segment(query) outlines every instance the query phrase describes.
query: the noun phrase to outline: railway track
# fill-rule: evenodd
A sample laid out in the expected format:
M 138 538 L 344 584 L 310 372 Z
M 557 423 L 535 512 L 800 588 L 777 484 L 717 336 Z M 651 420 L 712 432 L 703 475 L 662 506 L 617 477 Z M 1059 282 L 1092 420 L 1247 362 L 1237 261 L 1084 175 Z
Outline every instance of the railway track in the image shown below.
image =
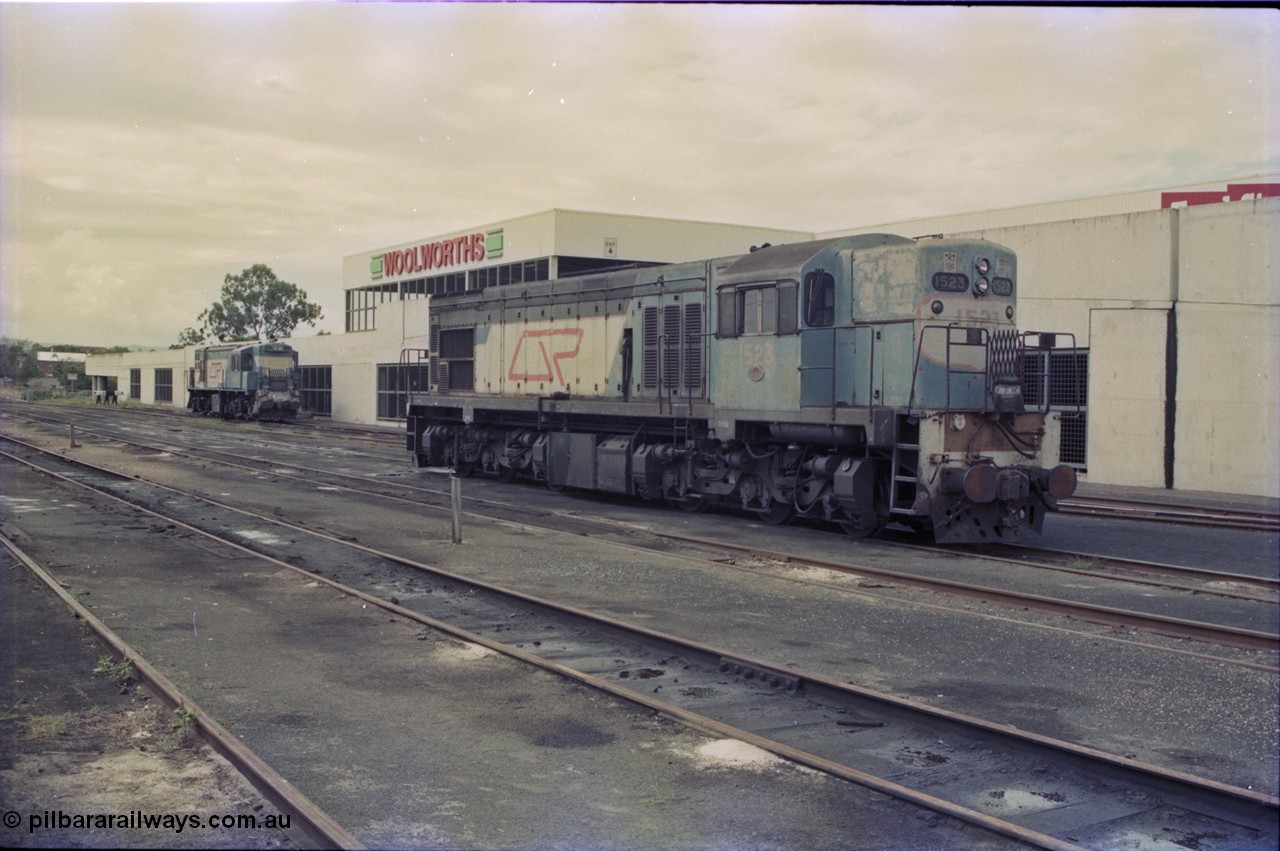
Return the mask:
M 1061 570 L 1083 576 L 1095 576 L 1102 572 L 1124 573 L 1127 581 L 1200 593 L 1211 593 L 1261 602 L 1275 603 L 1280 592 L 1280 578 L 1261 576 L 1164 563 L 1032 546 L 1005 545 L 1001 547 L 977 546 L 963 548 L 964 552 L 972 553 L 990 561 L 1021 565 L 1035 565 L 1046 569 Z M 905 544 L 927 552 L 942 553 L 947 551 L 934 546 Z
M 1191 639 L 1221 646 L 1274 654 L 1280 652 L 1280 638 L 1273 629 L 1240 627 L 1238 610 L 1224 613 L 1232 622 L 1209 622 L 1130 607 L 1105 605 L 1006 587 L 908 571 L 899 566 L 885 567 L 846 558 L 821 558 L 795 551 L 781 551 L 755 543 L 739 543 L 676 532 L 650 529 L 644 535 L 628 534 L 626 545 L 644 547 L 646 538 L 654 542 L 651 547 L 667 550 L 678 546 L 684 554 L 703 553 L 703 560 L 721 562 L 735 554 L 798 566 L 816 567 L 1013 608 L 1063 616 L 1079 622 L 1152 633 L 1178 639 Z M 82 434 L 92 434 L 154 452 L 165 452 L 261 473 L 298 477 L 310 485 L 322 484 L 385 499 L 408 500 L 434 510 L 447 510 L 445 489 L 425 489 L 418 485 L 283 462 L 226 454 L 206 444 L 197 451 L 179 441 L 145 442 L 132 435 L 82 430 Z M 1137 581 L 1199 594 L 1223 595 L 1251 603 L 1269 615 L 1255 619 L 1264 624 L 1274 619 L 1278 582 L 1270 579 L 1147 564 L 1145 570 L 1179 575 L 1198 584 L 1180 585 L 1140 577 Z M 498 500 L 469 498 L 468 510 L 537 528 L 591 534 L 602 539 L 619 541 L 617 524 L 544 509 L 532 516 L 527 506 Z M 1093 568 L 1087 571 L 1041 560 L 1015 559 L 980 551 L 981 557 L 994 562 L 1045 567 L 1086 576 L 1133 583 L 1128 575 L 1108 576 Z M 956 550 L 897 543 L 899 547 L 917 548 L 954 557 Z M 1235 663 L 1275 671 L 1274 660 Z M 1111 565 L 1135 568 L 1137 563 L 1117 564 Z M 1149 602 L 1139 594 L 1134 604 Z M 1243 584 L 1253 593 L 1236 590 Z M 1062 554 L 1069 562 L 1073 554 Z
M 198 416 L 181 409 L 168 409 L 157 406 L 135 407 L 127 404 L 122 406 L 63 406 L 59 408 L 41 407 L 44 412 L 59 410 L 64 413 L 75 413 L 90 416 L 121 416 L 143 420 L 162 421 L 179 424 L 226 422 L 240 427 L 251 426 L 270 432 L 335 435 L 348 439 L 403 449 L 403 432 L 396 428 L 382 428 L 337 422 L 324 418 L 297 419 L 289 421 L 256 421 L 251 423 Z M 8 408 L 39 419 L 37 404 L 13 400 L 2 400 L 0 408 Z M 57 419 L 63 423 L 67 419 Z
M 1078 494 L 1059 503 L 1059 511 L 1064 514 L 1111 519 L 1124 519 L 1162 523 L 1268 532 L 1280 532 L 1280 513 L 1232 506 L 1216 506 L 1168 501 L 1158 501 L 1084 495 Z M 301 420 L 292 422 L 254 424 L 270 431 L 340 435 L 345 438 L 391 447 L 403 448 L 403 434 L 398 431 L 323 421 Z M 176 422 L 193 422 L 193 416 L 187 413 L 152 407 L 144 408 L 111 408 L 110 414 L 123 412 L 127 415 L 164 419 Z M 20 407 L 37 419 L 31 403 L 6 403 Z
M 1280 513 L 1240 508 L 1181 504 L 1131 499 L 1077 496 L 1060 502 L 1059 510 L 1065 514 L 1113 519 L 1124 519 L 1151 522 L 1268 532 L 1280 532 Z
M 324 581 L 370 603 L 634 702 L 716 735 L 731 735 L 792 760 L 1012 838 L 1045 848 L 1110 847 L 1140 835 L 1152 842 L 1209 835 L 1233 847 L 1275 846 L 1277 798 L 1217 783 L 852 686 L 790 666 L 735 655 L 727 651 L 444 572 L 432 566 L 285 521 L 32 449 L 6 453 L 10 461 L 39 468 L 68 487 L 89 488 L 198 534 L 225 541 L 227 527 L 244 531 L 246 525 L 308 541 L 309 562 L 326 565 Z M 413 571 L 431 585 L 392 603 L 363 577 L 375 563 L 382 570 Z M 264 533 L 248 548 L 288 566 L 300 546 L 275 547 Z M 308 568 L 289 565 L 313 580 L 318 576 Z
M 302 793 L 285 780 L 257 754 L 241 742 L 218 721 L 180 689 L 154 665 L 146 659 L 63 587 L 45 566 L 39 564 L 13 541 L 0 536 L 0 545 L 56 595 L 81 623 L 85 625 L 119 658 L 130 662 L 132 672 L 170 710 L 183 710 L 203 739 L 232 765 L 280 812 L 289 816 L 288 835 L 299 847 L 325 849 L 362 849 L 366 847 Z

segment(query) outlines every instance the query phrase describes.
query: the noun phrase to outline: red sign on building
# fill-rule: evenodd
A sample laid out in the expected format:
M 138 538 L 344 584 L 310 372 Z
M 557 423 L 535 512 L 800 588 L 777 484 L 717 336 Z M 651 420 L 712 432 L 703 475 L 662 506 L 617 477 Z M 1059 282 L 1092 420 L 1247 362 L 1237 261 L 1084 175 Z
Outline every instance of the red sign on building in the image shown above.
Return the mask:
M 1225 190 L 1161 192 L 1161 209 L 1248 200 L 1254 200 L 1266 197 L 1280 196 L 1280 184 L 1272 183 L 1260 183 L 1256 184 L 1228 184 Z

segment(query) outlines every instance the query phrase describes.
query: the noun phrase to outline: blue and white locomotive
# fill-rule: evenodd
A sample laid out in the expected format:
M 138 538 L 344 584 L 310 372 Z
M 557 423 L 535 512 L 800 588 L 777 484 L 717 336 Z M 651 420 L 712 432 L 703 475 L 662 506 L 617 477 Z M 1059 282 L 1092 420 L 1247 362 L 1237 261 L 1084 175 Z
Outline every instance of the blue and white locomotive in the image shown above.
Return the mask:
M 933 532 L 939 542 L 1016 541 L 1040 532 L 1045 514 L 1076 489 L 1075 469 L 1057 463 L 1061 414 L 1028 406 L 1021 390 L 1026 343 L 1052 347 L 1055 336 L 1016 330 L 1017 263 L 1013 251 L 983 240 L 866 235 L 775 246 L 716 260 L 620 270 L 433 298 L 430 308 L 429 390 L 409 396 L 406 442 L 417 463 L 543 481 L 549 486 L 638 495 L 695 510 L 717 504 L 744 510 L 774 524 L 799 516 L 837 523 L 855 537 L 876 534 L 890 521 Z
M 264 420 L 280 420 L 293 419 L 301 406 L 298 354 L 290 345 L 279 342 L 242 342 L 198 348 L 194 354 L 194 366 L 188 370 L 188 409 L 194 413 L 229 418 Z

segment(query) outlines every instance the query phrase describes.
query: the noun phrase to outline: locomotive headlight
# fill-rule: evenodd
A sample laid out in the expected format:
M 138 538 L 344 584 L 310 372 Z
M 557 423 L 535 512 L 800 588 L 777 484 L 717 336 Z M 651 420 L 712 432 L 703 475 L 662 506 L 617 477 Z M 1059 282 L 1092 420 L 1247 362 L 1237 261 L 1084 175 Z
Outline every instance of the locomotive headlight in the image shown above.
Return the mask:
M 988 294 L 990 290 L 990 282 L 988 278 L 984 277 L 979 277 L 976 281 L 974 285 L 975 294 L 980 296 Z
M 986 258 L 979 258 L 976 263 L 976 267 L 979 275 L 986 275 L 990 269 L 990 261 Z
M 931 309 L 934 314 L 938 315 L 942 313 L 944 308 L 943 302 L 939 300 L 934 300 L 931 304 Z
M 1012 320 L 1014 315 L 1014 310 L 1011 305 L 1007 306 L 1005 311 L 1007 319 Z

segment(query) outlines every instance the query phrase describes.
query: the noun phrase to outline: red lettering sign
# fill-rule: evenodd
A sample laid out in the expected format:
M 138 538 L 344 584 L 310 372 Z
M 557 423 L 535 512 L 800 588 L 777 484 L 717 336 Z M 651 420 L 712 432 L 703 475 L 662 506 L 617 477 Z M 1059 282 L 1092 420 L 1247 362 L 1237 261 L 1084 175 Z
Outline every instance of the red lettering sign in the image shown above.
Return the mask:
M 515 381 L 550 381 L 554 377 L 558 384 L 564 384 L 565 380 L 560 367 L 560 360 L 576 358 L 580 348 L 583 330 L 566 328 L 524 332 L 517 342 L 508 370 L 508 379 Z M 535 363 L 520 371 L 517 366 L 527 343 L 537 350 L 529 356 Z M 540 358 L 541 364 L 536 363 Z
M 1161 192 L 1161 208 L 1169 208 L 1175 206 L 1193 206 L 1205 204 L 1224 203 L 1243 200 L 1253 200 L 1280 195 L 1280 184 L 1267 183 L 1257 184 L 1228 184 L 1225 190 L 1205 191 Z
M 485 238 L 483 232 L 419 245 L 406 249 L 390 251 L 383 255 L 384 274 L 391 276 L 430 270 L 435 268 L 480 261 L 485 257 Z

